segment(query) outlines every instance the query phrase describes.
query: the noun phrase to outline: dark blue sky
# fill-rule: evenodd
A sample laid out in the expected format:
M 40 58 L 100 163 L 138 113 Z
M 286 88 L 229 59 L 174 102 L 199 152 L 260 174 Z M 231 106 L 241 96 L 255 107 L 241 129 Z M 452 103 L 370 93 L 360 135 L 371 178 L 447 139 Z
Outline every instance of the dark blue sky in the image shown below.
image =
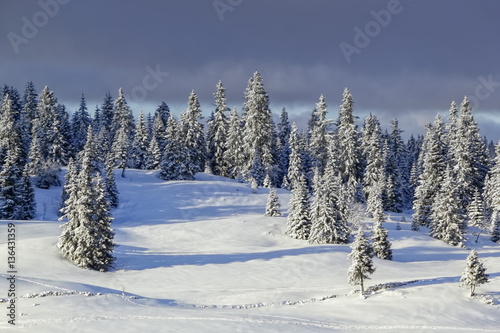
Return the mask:
M 471 97 L 483 133 L 496 140 L 500 139 L 500 22 L 500 2 L 493 0 L 478 1 L 448 0 L 390 0 L 344 1 L 322 0 L 159 0 L 132 1 L 124 0 L 60 0 L 16 1 L 0 1 L 0 82 L 24 89 L 25 82 L 32 79 L 39 90 L 47 84 L 60 100 L 73 110 L 84 92 L 91 110 L 100 103 L 108 90 L 116 97 L 118 88 L 122 86 L 134 111 L 151 112 L 163 99 L 177 115 L 186 106 L 188 93 L 193 89 L 198 93 L 206 115 L 211 111 L 212 94 L 219 78 L 227 89 L 228 105 L 241 109 L 243 92 L 248 79 L 256 68 L 260 71 L 269 94 L 273 111 L 277 114 L 284 105 L 298 120 L 309 114 L 321 94 L 325 94 L 331 118 L 336 118 L 343 88 L 347 86 L 353 94 L 356 114 L 363 118 L 369 112 L 376 114 L 387 128 L 390 118 L 397 117 L 406 132 L 422 133 L 424 123 L 432 120 L 437 112 L 446 113 L 452 100 L 461 101 L 466 94 Z

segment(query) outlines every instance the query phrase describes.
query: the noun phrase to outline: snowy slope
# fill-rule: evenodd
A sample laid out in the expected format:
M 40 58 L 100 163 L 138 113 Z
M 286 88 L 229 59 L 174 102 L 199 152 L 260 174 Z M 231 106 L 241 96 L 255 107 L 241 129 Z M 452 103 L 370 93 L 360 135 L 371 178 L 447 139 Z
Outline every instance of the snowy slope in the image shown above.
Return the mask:
M 83 270 L 64 260 L 55 246 L 61 231 L 56 214 L 61 189 L 37 190 L 38 221 L 17 223 L 18 251 L 18 310 L 17 314 L 18 328 L 26 332 L 94 332 L 99 331 L 142 332 L 328 332 L 332 331 L 423 332 L 500 332 L 500 247 L 481 237 L 479 243 L 469 242 L 468 246 L 476 248 L 490 275 L 491 282 L 478 288 L 477 293 L 484 296 L 470 299 L 467 290 L 458 286 L 469 250 L 452 247 L 431 238 L 424 232 L 411 232 L 409 223 L 401 223 L 402 231 L 394 230 L 402 214 L 392 214 L 384 226 L 389 230 L 394 252 L 394 262 L 375 260 L 376 271 L 367 282 L 367 287 L 377 287 L 364 299 L 354 292 L 356 288 L 347 283 L 349 245 L 310 245 L 306 242 L 291 239 L 284 235 L 286 217 L 263 217 L 268 190 L 262 189 L 255 195 L 247 184 L 205 174 L 197 174 L 197 180 L 164 182 L 155 177 L 155 172 L 127 170 L 127 179 L 117 175 L 121 204 L 113 213 L 117 247 L 115 269 L 105 273 Z M 278 189 L 283 212 L 287 207 L 290 193 Z M 0 243 L 0 263 L 6 263 L 6 244 L 4 238 Z M 0 321 L 0 331 L 7 331 L 13 328 L 4 319 Z M 5 300 L 7 287 L 4 282 L 0 295 Z M 0 230 L 6 230 L 6 222 L 1 222 Z

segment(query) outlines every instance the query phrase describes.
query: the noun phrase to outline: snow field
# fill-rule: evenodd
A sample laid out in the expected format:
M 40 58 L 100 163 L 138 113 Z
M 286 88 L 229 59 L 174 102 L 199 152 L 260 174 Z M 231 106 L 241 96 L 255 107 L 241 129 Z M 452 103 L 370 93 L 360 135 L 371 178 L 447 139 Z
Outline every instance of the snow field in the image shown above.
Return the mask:
M 482 236 L 477 244 L 469 240 L 467 247 L 476 248 L 490 275 L 490 283 L 480 286 L 476 292 L 484 297 L 469 298 L 467 289 L 458 286 L 469 250 L 453 247 L 432 238 L 424 231 L 410 232 L 410 222 L 401 223 L 402 231 L 394 230 L 402 214 L 391 214 L 384 226 L 388 229 L 394 252 L 394 261 L 373 260 L 377 271 L 364 283 L 369 291 L 367 297 L 360 297 L 356 287 L 347 283 L 349 245 L 310 245 L 306 242 L 291 239 L 284 234 L 286 217 L 263 217 L 268 190 L 263 188 L 253 195 L 249 185 L 205 174 L 198 174 L 195 181 L 163 181 L 155 177 L 155 172 L 127 170 L 127 178 L 117 178 L 121 202 L 119 207 L 113 211 L 117 259 L 114 270 L 105 273 L 83 270 L 63 259 L 55 245 L 61 232 L 56 214 L 61 189 L 37 190 L 38 221 L 17 222 L 18 249 L 18 328 L 26 332 L 160 331 L 165 332 L 309 332 L 345 331 L 410 332 L 497 332 L 500 321 L 500 248 Z M 283 213 L 288 208 L 289 192 L 277 190 Z M 0 241 L 0 262 L 6 262 L 6 243 Z M 12 329 L 5 320 L 0 322 L 0 331 Z M 385 290 L 385 283 L 399 283 Z M 407 221 L 411 221 L 411 215 L 405 215 Z M 488 298 L 495 304 L 485 304 Z

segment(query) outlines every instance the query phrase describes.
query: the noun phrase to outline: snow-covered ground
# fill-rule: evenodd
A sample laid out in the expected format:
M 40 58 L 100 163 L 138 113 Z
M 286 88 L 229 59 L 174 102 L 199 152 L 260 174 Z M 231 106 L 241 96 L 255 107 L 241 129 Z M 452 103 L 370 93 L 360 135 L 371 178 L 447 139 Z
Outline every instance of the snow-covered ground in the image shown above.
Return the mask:
M 61 188 L 37 191 L 38 221 L 17 222 L 18 271 L 17 280 L 17 328 L 27 332 L 327 332 L 335 331 L 420 332 L 500 332 L 500 247 L 482 236 L 477 244 L 470 240 L 466 245 L 477 250 L 490 276 L 490 283 L 481 286 L 475 291 L 482 296 L 469 298 L 467 289 L 458 286 L 469 250 L 453 247 L 429 237 L 426 232 L 411 232 L 409 222 L 401 223 L 402 230 L 396 230 L 396 222 L 401 219 L 401 214 L 391 214 L 384 226 L 389 230 L 394 252 L 394 261 L 375 260 L 376 271 L 365 285 L 372 288 L 365 299 L 355 292 L 357 288 L 347 283 L 349 245 L 310 245 L 306 242 L 291 239 L 284 234 L 286 217 L 263 217 L 268 190 L 260 189 L 255 195 L 247 184 L 205 174 L 198 174 L 195 181 L 178 181 L 166 182 L 156 178 L 154 172 L 127 170 L 125 180 L 117 173 L 121 204 L 113 213 L 117 259 L 114 270 L 104 273 L 80 269 L 62 258 L 56 246 L 61 230 L 56 214 Z M 5 301 L 8 287 L 5 277 L 7 252 L 6 237 L 0 239 L 0 263 L 2 278 L 0 295 Z M 1 307 L 0 332 L 14 328 L 7 321 L 5 302 Z M 283 212 L 288 208 L 289 192 L 278 190 Z M 5 236 L 8 222 L 0 222 L 0 234 Z

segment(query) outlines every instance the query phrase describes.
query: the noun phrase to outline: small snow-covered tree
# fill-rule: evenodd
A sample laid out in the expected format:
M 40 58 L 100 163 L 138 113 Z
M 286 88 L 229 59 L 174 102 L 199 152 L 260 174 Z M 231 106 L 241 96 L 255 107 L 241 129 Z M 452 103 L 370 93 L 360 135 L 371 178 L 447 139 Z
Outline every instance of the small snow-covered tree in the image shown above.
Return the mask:
M 466 267 L 460 280 L 461 286 L 465 286 L 470 288 L 470 296 L 474 296 L 474 294 L 476 287 L 488 282 L 488 274 L 485 274 L 486 270 L 483 265 L 483 263 L 479 260 L 477 252 L 473 249 L 467 257 Z
M 307 240 L 309 236 L 311 223 L 309 212 L 309 193 L 307 189 L 305 177 L 301 175 L 292 188 L 292 194 L 290 199 L 289 212 L 287 220 L 287 227 L 286 232 L 290 237 L 298 239 Z
M 378 258 L 388 260 L 392 260 L 392 254 L 391 243 L 388 238 L 388 231 L 385 229 L 380 221 L 376 221 L 374 225 L 372 231 L 372 237 L 374 253 Z
M 375 272 L 372 259 L 374 255 L 374 251 L 365 234 L 363 228 L 360 228 L 355 239 L 355 240 L 351 246 L 351 253 L 347 256 L 351 260 L 351 264 L 348 270 L 348 282 L 353 285 L 360 285 L 360 290 L 362 296 L 365 291 L 364 286 L 364 280 L 369 279 L 369 275 Z
M 281 216 L 282 214 L 280 208 L 279 198 L 278 197 L 275 188 L 271 188 L 269 191 L 268 199 L 267 199 L 265 215 L 267 216 L 274 217 Z

